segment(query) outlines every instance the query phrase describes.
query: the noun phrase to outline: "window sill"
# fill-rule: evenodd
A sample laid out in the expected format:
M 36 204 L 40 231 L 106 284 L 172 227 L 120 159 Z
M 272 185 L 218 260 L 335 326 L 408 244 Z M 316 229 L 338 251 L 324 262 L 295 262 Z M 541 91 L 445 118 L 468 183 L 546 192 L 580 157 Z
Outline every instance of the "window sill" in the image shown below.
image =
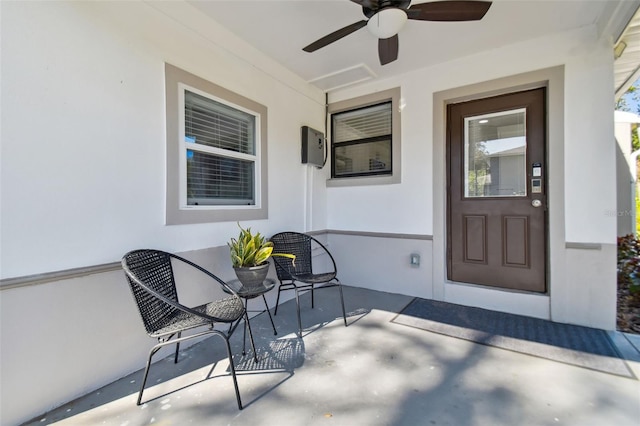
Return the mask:
M 357 177 L 333 178 L 327 179 L 326 184 L 327 187 L 344 187 L 357 186 L 380 185 L 401 184 L 401 179 L 399 174 L 395 174 L 390 176 L 375 176 Z

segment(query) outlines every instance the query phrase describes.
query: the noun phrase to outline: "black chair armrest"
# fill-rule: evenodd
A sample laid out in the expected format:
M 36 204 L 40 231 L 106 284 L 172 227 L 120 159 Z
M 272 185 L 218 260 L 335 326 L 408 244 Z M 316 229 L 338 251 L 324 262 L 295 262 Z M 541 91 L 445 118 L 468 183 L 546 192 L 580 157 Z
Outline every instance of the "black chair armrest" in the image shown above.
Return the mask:
M 286 272 L 286 274 L 291 278 L 283 278 L 285 279 L 289 279 L 296 280 L 296 274 L 291 272 L 292 259 L 281 257 L 275 256 L 271 256 L 271 260 L 272 258 L 277 267 L 281 268 L 282 271 Z
M 237 292 L 232 289 L 227 283 L 209 271 L 197 264 L 184 258 L 174 254 L 170 253 L 169 252 L 169 256 L 185 263 L 197 269 L 208 276 L 216 281 L 222 286 L 228 290 L 227 292 L 232 295 L 239 299 Z
M 314 237 L 310 235 L 307 234 L 310 239 L 315 242 L 318 246 L 322 248 L 324 252 L 324 254 L 328 255 L 332 263 L 333 267 L 333 271 L 329 271 L 337 274 L 337 266 L 335 260 L 329 250 L 318 240 Z
M 215 318 L 174 301 L 148 287 L 145 283 L 136 277 L 130 270 L 123 259 L 121 263 L 122 267 L 127 275 L 141 288 L 154 297 L 160 300 L 164 303 L 173 307 L 181 311 L 204 319 L 211 322 L 220 322 L 220 319 Z M 229 288 L 229 293 L 241 303 L 241 300 L 237 293 L 230 288 L 226 283 L 210 272 L 196 264 L 188 260 L 176 255 L 170 254 L 171 257 L 184 262 L 194 267 L 217 281 L 226 288 Z

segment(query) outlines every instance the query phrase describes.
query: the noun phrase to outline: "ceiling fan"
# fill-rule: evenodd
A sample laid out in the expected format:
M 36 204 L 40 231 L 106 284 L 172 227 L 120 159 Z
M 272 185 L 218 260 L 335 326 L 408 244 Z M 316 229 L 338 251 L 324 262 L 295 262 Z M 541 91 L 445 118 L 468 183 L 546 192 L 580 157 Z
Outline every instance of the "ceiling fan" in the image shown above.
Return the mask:
M 469 0 L 446 0 L 417 4 L 410 6 L 412 0 L 349 0 L 363 7 L 363 13 L 369 19 L 356 22 L 323 37 L 303 48 L 307 52 L 313 52 L 334 42 L 366 26 L 372 34 L 378 37 L 378 52 L 381 65 L 387 64 L 396 60 L 398 56 L 398 33 L 407 19 L 427 21 L 473 21 L 482 19 L 491 5 L 491 1 Z

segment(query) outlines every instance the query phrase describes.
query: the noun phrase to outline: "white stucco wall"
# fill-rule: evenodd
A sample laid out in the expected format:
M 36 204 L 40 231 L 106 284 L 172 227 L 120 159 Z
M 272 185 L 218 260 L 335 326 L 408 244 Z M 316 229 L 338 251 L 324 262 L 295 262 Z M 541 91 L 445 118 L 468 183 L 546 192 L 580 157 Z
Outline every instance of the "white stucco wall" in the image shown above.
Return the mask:
M 610 213 L 616 206 L 615 177 L 615 145 L 611 110 L 613 104 L 611 40 L 598 34 L 596 27 L 592 26 L 510 45 L 386 80 L 366 84 L 332 93 L 329 102 L 335 102 L 394 87 L 402 87 L 402 184 L 362 187 L 332 187 L 327 191 L 329 229 L 433 235 L 432 261 L 433 275 L 413 271 L 389 286 L 383 261 L 370 267 L 367 280 L 359 282 L 361 286 L 415 294 L 431 294 L 437 299 L 596 327 L 615 329 L 615 255 L 616 219 Z M 444 132 L 434 138 L 434 116 L 444 118 L 443 105 L 433 105 L 433 93 L 458 92 L 458 96 L 469 96 L 475 93 L 456 88 L 477 87 L 477 93 L 535 83 L 542 80 L 520 79 L 515 85 L 512 76 L 542 69 L 551 69 L 561 65 L 564 75 L 551 91 L 554 98 L 563 98 L 550 123 L 553 127 L 564 120 L 564 128 L 549 139 L 549 208 L 552 227 L 549 239 L 549 293 L 542 295 L 530 295 L 455 284 L 446 281 L 445 231 Z M 345 273 L 355 277 L 359 264 L 346 262 Z M 343 251 L 355 250 L 359 243 L 342 239 Z M 599 266 L 586 273 L 577 273 L 586 261 Z M 392 252 L 392 256 L 407 259 L 409 254 Z M 597 306 L 597 314 L 588 312 Z
M 606 171 L 614 172 L 614 153 L 612 149 L 613 121 L 611 115 L 613 92 L 611 87 L 613 58 L 608 41 L 599 39 L 594 26 L 506 46 L 493 50 L 403 75 L 397 78 L 373 82 L 331 93 L 330 103 L 394 87 L 401 87 L 404 106 L 402 113 L 402 184 L 372 187 L 330 188 L 328 192 L 328 220 L 330 228 L 386 232 L 433 234 L 432 195 L 430 189 L 434 184 L 430 171 L 433 163 L 432 112 L 432 94 L 444 90 L 558 65 L 565 64 L 566 165 L 568 173 L 566 178 L 568 221 L 567 240 L 612 243 L 615 239 L 611 231 L 616 221 L 603 215 L 604 210 L 615 204 L 615 195 L 612 191 L 612 181 L 600 178 Z M 597 170 L 597 173 L 584 173 L 583 170 Z
M 636 212 L 635 208 L 636 182 L 636 165 L 637 155 L 632 156 L 632 129 L 634 124 L 640 122 L 640 116 L 630 112 L 622 111 L 614 111 L 615 129 L 615 136 L 617 144 L 617 211 L 608 213 L 617 215 L 617 236 L 623 236 L 636 233 Z
M 142 245 L 178 251 L 222 245 L 238 231 L 234 222 L 173 227 L 164 225 L 165 147 L 164 61 L 175 65 L 268 107 L 269 220 L 248 224 L 268 235 L 284 228 L 304 229 L 308 167 L 300 163 L 300 128 L 303 124 L 323 129 L 324 95 L 208 22 L 200 22 L 198 13 L 170 2 L 153 4 L 118 2 L 2 2 L 2 229 L 1 278 L 5 278 L 116 261 L 128 249 Z M 193 26 L 187 29 L 156 8 L 166 8 Z M 309 219 L 323 224 L 323 209 L 313 208 Z
M 166 61 L 268 107 L 269 219 L 244 223 L 268 235 L 284 229 L 306 230 L 308 226 L 326 227 L 323 172 L 300 164 L 300 126 L 323 128 L 325 95 L 207 20 L 189 6 L 174 2 L 0 2 L 2 59 L 0 266 L 0 278 L 11 278 L 119 261 L 124 253 L 134 248 L 151 247 L 177 252 L 200 250 L 191 256 L 226 279 L 233 278 L 224 244 L 239 232 L 234 222 L 165 227 L 165 136 L 164 65 Z M 0 424 L 16 424 L 143 367 L 152 341 L 145 334 L 121 270 L 106 273 L 0 291 L 0 379 Z M 182 301 L 200 301 L 213 295 L 203 286 L 184 288 Z

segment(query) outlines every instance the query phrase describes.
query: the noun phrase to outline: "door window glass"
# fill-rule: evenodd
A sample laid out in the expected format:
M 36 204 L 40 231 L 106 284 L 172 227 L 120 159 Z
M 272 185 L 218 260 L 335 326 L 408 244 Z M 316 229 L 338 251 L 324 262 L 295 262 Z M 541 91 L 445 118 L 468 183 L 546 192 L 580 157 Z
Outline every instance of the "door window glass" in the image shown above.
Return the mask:
M 464 196 L 468 198 L 485 197 L 519 197 L 527 195 L 526 164 L 526 108 L 518 109 L 464 118 Z

